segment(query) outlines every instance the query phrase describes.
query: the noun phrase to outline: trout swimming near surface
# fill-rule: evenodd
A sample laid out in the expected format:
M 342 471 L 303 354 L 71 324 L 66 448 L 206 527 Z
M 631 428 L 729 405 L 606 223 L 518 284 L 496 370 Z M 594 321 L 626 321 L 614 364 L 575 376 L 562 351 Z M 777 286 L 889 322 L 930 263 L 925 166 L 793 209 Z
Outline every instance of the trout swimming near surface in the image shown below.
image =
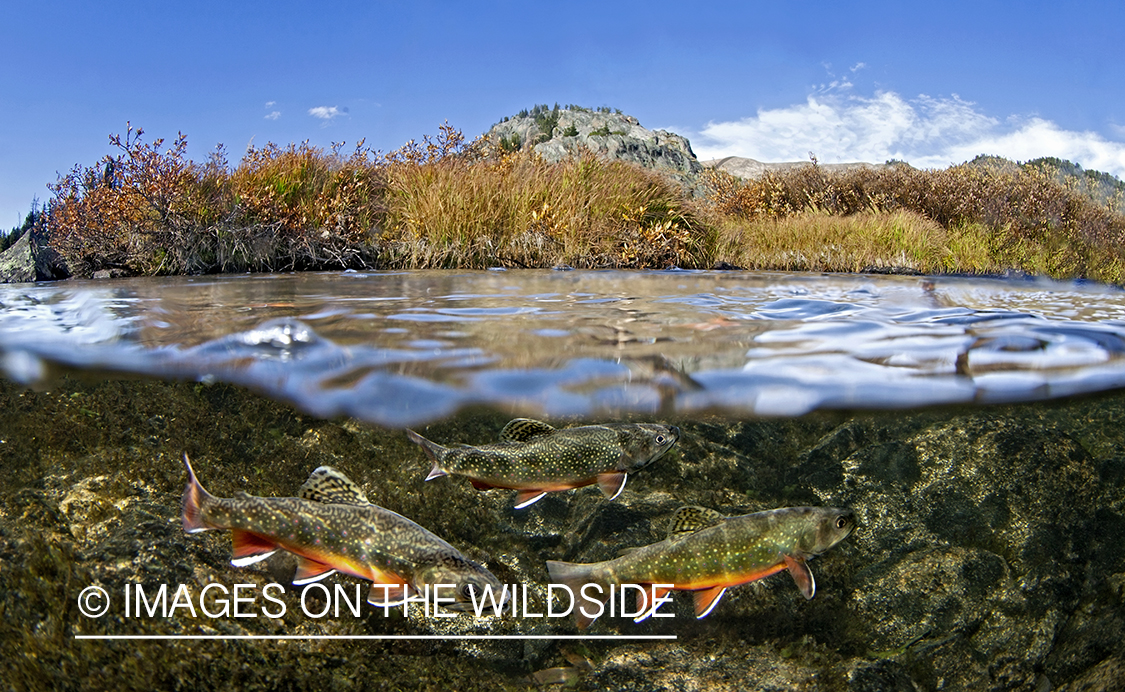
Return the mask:
M 457 549 L 420 525 L 394 512 L 370 503 L 360 487 L 334 468 L 322 466 L 314 470 L 296 497 L 266 498 L 239 492 L 232 498 L 217 498 L 206 491 L 198 480 L 185 453 L 184 460 L 189 476 L 183 499 L 183 525 L 186 532 L 195 533 L 212 529 L 231 530 L 233 549 L 232 565 L 240 568 L 265 559 L 280 549 L 298 556 L 298 566 L 293 583 L 301 586 L 324 578 L 337 571 L 373 582 L 367 601 L 375 606 L 388 607 L 402 604 L 410 595 L 422 592 L 424 585 L 454 584 L 454 594 L 442 590 L 443 599 L 455 595 L 456 601 L 443 606 L 460 612 L 472 608 L 474 598 L 483 599 L 486 586 L 506 600 L 507 595 L 497 578 L 482 566 L 464 557 Z
M 653 585 L 662 584 L 673 586 L 646 590 L 657 600 L 672 590 L 693 590 L 696 618 L 704 618 L 715 608 L 727 588 L 755 581 L 787 569 L 805 598 L 810 599 L 815 595 L 815 580 L 807 564 L 808 559 L 824 552 L 846 538 L 857 526 L 851 509 L 804 507 L 784 508 L 744 515 L 729 517 L 705 508 L 689 506 L 677 511 L 668 538 L 660 542 L 629 550 L 616 559 L 588 564 L 547 561 L 551 582 L 568 585 L 578 604 L 582 586 L 594 583 L 601 587 L 603 600 L 610 585 L 621 584 Z M 585 629 L 598 615 L 589 616 L 577 605 L 575 615 L 579 629 Z M 652 612 L 650 607 L 635 620 L 644 620 Z M 644 594 L 638 594 L 638 610 L 642 609 Z M 586 611 L 597 609 L 587 600 Z M 596 589 L 588 589 L 586 594 L 595 595 Z
M 605 495 L 613 500 L 624 488 L 628 473 L 645 467 L 667 452 L 680 438 L 678 427 L 655 424 L 607 424 L 558 429 L 542 421 L 520 418 L 511 421 L 501 430 L 499 442 L 480 446 L 460 445 L 445 447 L 428 440 L 412 430 L 406 430 L 410 439 L 421 446 L 434 465 L 426 480 L 449 475 L 466 476 L 477 489 L 502 488 L 518 490 L 515 507 L 519 509 L 531 505 L 549 492 L 572 489 L 597 483 Z

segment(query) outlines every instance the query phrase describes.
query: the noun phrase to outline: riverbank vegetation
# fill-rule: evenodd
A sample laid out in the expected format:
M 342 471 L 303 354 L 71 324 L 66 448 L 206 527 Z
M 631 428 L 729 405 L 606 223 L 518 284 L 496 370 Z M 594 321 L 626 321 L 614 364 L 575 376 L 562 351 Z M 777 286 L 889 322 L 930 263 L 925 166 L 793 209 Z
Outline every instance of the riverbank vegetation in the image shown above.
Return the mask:
M 905 165 L 830 173 L 815 163 L 747 181 L 709 170 L 698 182 L 675 180 L 627 163 L 584 156 L 549 165 L 532 154 L 481 138 L 471 143 L 447 124 L 436 135 L 385 154 L 364 147 L 320 149 L 307 144 L 252 148 L 233 166 L 220 146 L 202 163 L 189 160 L 182 134 L 166 148 L 162 140 L 145 141 L 140 127 L 110 138 L 117 152 L 90 167 L 79 165 L 58 180 L 46 210 L 49 241 L 78 276 L 109 269 L 137 275 L 345 268 L 532 267 L 708 268 L 720 262 L 746 268 L 827 271 L 898 271 L 976 273 L 1019 271 L 1065 278 L 1083 277 L 1113 283 L 1125 283 L 1125 223 L 1119 194 L 1098 200 L 1042 167 L 969 163 L 943 170 L 918 170 Z

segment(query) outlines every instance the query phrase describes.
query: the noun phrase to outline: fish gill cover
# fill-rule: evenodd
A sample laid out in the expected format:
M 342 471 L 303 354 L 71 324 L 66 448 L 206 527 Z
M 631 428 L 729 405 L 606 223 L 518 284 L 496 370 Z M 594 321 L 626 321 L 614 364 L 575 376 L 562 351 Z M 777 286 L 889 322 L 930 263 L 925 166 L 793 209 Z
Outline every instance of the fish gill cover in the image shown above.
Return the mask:
M 819 409 L 894 408 L 956 403 L 992 403 L 1050 398 L 1125 387 L 1125 292 L 1108 287 L 1046 281 L 671 271 L 638 273 L 570 271 L 342 273 L 143 279 L 14 286 L 0 288 L 0 365 L 10 380 L 41 387 L 66 370 L 239 384 L 322 417 L 347 416 L 390 427 L 422 424 L 478 404 L 521 415 L 553 417 L 722 411 L 735 415 L 795 416 Z

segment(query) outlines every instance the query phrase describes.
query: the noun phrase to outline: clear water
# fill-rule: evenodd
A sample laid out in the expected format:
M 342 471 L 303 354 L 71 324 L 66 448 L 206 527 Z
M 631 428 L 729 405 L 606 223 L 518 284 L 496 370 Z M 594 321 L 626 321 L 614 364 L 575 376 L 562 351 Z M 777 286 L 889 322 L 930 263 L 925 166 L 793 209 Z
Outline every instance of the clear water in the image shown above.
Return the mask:
M 1125 292 L 1104 287 L 1050 282 L 788 274 L 784 273 L 504 271 L 260 275 L 67 283 L 0 288 L 0 361 L 9 379 L 31 385 L 49 380 L 60 368 L 241 384 L 321 417 L 344 415 L 384 426 L 418 425 L 480 403 L 523 415 L 584 417 L 721 411 L 734 416 L 795 416 L 820 409 L 917 407 L 938 404 L 1031 401 L 1125 386 Z

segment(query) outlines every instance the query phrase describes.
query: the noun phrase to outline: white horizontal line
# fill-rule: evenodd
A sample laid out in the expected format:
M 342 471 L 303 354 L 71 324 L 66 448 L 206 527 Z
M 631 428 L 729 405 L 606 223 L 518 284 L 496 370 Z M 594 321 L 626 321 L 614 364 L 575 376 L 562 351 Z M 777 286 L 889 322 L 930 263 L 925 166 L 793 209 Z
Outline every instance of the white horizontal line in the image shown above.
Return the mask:
M 76 634 L 73 639 L 104 640 L 291 640 L 476 640 L 649 640 L 655 639 L 666 640 L 676 640 L 678 635 L 86 635 Z

